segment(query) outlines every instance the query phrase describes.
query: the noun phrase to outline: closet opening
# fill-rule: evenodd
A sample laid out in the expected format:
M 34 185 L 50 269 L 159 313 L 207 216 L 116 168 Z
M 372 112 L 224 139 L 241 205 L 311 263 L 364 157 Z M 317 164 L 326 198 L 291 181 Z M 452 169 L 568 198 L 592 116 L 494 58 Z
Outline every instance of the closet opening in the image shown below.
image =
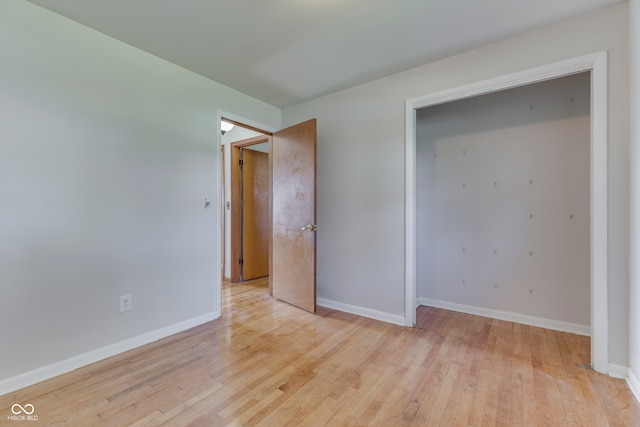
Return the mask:
M 406 325 L 414 324 L 417 304 L 433 306 L 591 336 L 591 365 L 599 372 L 608 373 L 607 332 L 607 138 L 606 53 L 600 53 L 570 60 L 410 100 L 406 104 L 406 314 Z

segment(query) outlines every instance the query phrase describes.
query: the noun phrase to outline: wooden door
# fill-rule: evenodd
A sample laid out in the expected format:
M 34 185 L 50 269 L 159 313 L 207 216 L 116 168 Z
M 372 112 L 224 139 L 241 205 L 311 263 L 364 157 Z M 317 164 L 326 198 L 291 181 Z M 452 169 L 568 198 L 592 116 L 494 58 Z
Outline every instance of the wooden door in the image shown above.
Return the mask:
M 242 254 L 241 277 L 243 281 L 269 276 L 269 270 L 269 169 L 268 154 L 243 147 L 241 154 L 242 165 L 241 169 L 242 203 Z
M 230 197 L 230 257 L 228 261 L 230 268 L 230 279 L 231 283 L 237 283 L 242 281 L 242 223 L 242 192 L 241 169 L 240 165 L 242 149 L 251 146 L 264 143 L 270 143 L 271 137 L 266 135 L 260 136 L 233 142 L 230 148 L 230 186 L 231 190 Z
M 270 280 L 272 295 L 276 298 L 308 311 L 315 312 L 316 308 L 316 172 L 316 119 L 305 122 L 273 133 L 271 153 L 272 183 L 272 206 L 271 273 Z

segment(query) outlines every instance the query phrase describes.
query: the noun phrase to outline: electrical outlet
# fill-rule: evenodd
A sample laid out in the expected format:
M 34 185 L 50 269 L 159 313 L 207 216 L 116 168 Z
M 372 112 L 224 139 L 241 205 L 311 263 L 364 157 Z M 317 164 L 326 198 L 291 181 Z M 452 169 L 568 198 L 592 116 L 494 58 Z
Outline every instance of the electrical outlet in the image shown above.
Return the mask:
M 120 312 L 123 312 L 128 311 L 132 309 L 132 299 L 131 294 L 126 294 L 128 295 L 124 295 L 120 296 Z

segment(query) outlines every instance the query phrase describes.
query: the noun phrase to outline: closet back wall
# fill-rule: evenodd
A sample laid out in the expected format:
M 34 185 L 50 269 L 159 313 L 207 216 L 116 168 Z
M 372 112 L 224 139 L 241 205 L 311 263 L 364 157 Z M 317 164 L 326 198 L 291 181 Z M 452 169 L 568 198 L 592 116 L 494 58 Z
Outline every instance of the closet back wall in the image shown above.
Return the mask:
M 590 168 L 590 73 L 584 73 L 540 83 L 423 109 L 417 113 L 417 184 L 418 200 L 417 294 L 421 304 L 492 312 L 506 312 L 567 325 L 568 329 L 588 334 L 590 322 Z

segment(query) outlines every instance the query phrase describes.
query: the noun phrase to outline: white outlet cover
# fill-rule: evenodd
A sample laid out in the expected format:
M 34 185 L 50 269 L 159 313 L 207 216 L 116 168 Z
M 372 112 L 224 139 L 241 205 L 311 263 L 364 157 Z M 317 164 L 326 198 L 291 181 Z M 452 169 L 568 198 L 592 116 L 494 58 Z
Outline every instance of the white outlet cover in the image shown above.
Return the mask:
M 132 301 L 131 294 L 126 294 L 128 295 L 124 295 L 120 296 L 120 312 L 123 312 L 128 311 L 132 309 Z

